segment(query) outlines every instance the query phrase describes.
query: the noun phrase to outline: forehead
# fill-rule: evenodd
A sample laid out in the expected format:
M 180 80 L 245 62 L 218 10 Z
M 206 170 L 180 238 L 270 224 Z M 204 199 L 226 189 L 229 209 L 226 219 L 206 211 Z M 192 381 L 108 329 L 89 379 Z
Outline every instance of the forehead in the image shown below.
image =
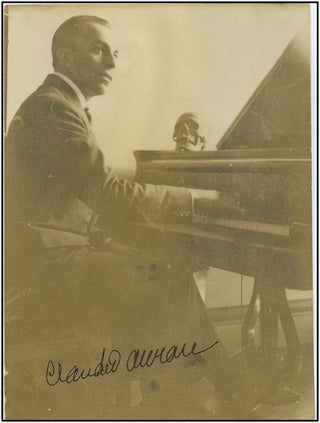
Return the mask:
M 82 26 L 79 30 L 76 36 L 76 41 L 80 43 L 88 44 L 95 43 L 102 43 L 110 45 L 110 29 L 106 26 L 98 23 L 90 22 Z
M 177 121 L 177 125 L 179 123 L 190 122 L 190 121 L 198 123 L 198 120 L 196 116 L 192 114 L 186 114 L 181 116 L 180 116 Z

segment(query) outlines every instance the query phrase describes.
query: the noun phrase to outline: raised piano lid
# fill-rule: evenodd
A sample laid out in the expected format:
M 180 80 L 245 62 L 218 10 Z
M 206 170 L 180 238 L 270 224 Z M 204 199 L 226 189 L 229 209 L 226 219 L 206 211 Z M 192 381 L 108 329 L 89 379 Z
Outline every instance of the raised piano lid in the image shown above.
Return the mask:
M 217 151 L 187 152 L 163 151 L 135 151 L 137 166 L 136 180 L 147 183 L 174 185 L 222 191 L 240 199 L 244 208 L 248 210 L 247 218 L 254 221 L 279 223 L 310 222 L 311 210 L 311 193 L 310 78 L 309 45 L 308 29 L 303 28 L 289 44 L 281 56 L 246 104 L 219 143 Z
M 310 35 L 309 24 L 302 27 L 286 48 L 271 70 L 260 84 L 217 145 L 217 149 L 232 149 L 247 148 L 252 149 L 294 147 L 311 147 L 310 78 Z
M 141 167 L 162 166 L 170 163 L 170 167 L 179 161 L 192 161 L 205 167 L 205 161 L 214 159 L 245 158 L 283 158 L 294 159 L 301 158 L 310 160 L 311 136 L 310 58 L 310 33 L 309 25 L 305 25 L 298 32 L 288 45 L 278 60 L 254 92 L 224 135 L 218 143 L 216 151 L 188 152 L 178 152 L 161 150 L 155 151 L 134 151 L 138 167 L 138 178 Z M 212 167 L 218 164 L 211 164 Z

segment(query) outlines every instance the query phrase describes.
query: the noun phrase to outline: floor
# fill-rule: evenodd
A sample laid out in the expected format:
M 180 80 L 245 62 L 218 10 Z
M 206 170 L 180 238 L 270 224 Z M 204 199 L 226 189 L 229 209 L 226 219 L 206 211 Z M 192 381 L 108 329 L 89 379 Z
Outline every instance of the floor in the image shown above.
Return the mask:
M 277 405 L 263 404 L 257 407 L 255 411 L 249 416 L 249 420 L 315 420 L 315 411 L 314 380 L 313 349 L 313 345 L 303 345 L 303 355 L 301 372 L 294 381 L 287 385 L 295 391 L 301 394 L 301 397 L 299 401 L 288 404 Z
M 265 388 L 270 381 L 270 375 L 275 374 L 277 365 L 274 366 L 273 371 L 269 370 L 265 371 L 262 367 L 257 355 L 250 357 L 246 354 L 234 355 L 231 359 L 228 373 L 230 374 L 228 385 L 233 386 L 235 394 L 234 401 L 218 411 L 217 414 L 210 414 L 199 408 L 194 409 L 194 405 L 190 400 L 190 404 L 184 401 L 182 407 L 178 407 L 175 399 L 172 415 L 169 412 L 170 420 L 214 420 L 223 421 L 238 420 L 242 421 L 255 420 L 267 420 L 276 421 L 287 420 L 291 421 L 296 420 L 315 420 L 313 372 L 313 347 L 311 344 L 303 345 L 303 354 L 302 365 L 300 373 L 292 383 L 287 385 L 291 390 L 285 393 L 297 393 L 301 395 L 300 400 L 278 405 L 272 405 L 261 401 Z M 132 416 L 133 420 L 144 420 L 144 413 L 147 409 L 146 419 L 150 420 L 151 411 L 144 407 L 144 412 L 137 407 L 136 414 Z M 164 418 L 160 412 L 156 414 L 158 419 L 168 419 L 167 413 L 170 409 L 167 399 L 166 401 Z M 285 350 L 280 348 L 277 352 L 277 357 L 282 357 Z M 154 410 L 154 403 L 149 406 Z

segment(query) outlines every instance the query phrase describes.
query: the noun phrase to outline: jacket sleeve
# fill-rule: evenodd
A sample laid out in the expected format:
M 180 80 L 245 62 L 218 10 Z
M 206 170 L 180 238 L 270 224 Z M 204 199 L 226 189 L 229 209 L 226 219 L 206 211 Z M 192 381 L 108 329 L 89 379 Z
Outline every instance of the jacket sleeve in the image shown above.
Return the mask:
M 37 113 L 34 117 L 32 124 L 32 129 L 37 140 L 37 149 L 43 157 L 39 160 L 47 166 L 47 176 L 51 182 L 61 189 L 70 191 L 77 196 L 102 217 L 111 210 L 119 210 L 128 209 L 133 210 L 147 219 L 153 221 L 159 221 L 174 211 L 191 211 L 191 195 L 187 188 L 145 184 L 140 184 L 120 178 L 110 168 L 105 165 L 104 157 L 82 115 L 80 110 L 71 107 L 68 103 L 56 100 L 48 102 L 45 98 L 40 98 L 36 107 Z

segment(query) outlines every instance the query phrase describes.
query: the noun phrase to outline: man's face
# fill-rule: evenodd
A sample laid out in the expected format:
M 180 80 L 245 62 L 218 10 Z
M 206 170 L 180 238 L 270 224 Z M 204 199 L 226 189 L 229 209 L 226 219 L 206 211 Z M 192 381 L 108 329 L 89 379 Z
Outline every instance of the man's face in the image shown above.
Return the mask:
M 174 128 L 173 139 L 176 143 L 176 151 L 200 151 L 203 149 L 204 145 L 199 134 L 200 125 L 196 116 L 190 113 L 187 113 L 179 117 Z
M 74 41 L 74 45 L 71 51 L 71 57 L 68 68 L 71 77 L 78 86 L 87 99 L 96 95 L 104 94 L 106 86 L 111 82 L 112 78 L 109 71 L 115 67 L 114 59 L 117 57 L 117 51 L 112 51 L 108 43 L 109 28 L 97 23 L 88 23 L 85 28 Z

